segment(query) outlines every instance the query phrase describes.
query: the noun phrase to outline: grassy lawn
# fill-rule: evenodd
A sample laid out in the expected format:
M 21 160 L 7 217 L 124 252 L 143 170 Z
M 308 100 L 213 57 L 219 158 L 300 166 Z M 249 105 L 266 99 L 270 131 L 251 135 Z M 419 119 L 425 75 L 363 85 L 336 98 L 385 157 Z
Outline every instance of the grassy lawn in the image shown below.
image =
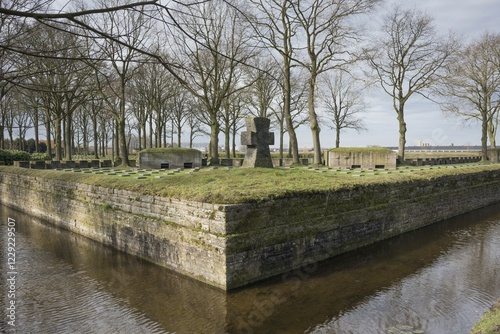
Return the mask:
M 261 201 L 265 200 L 292 197 L 299 194 L 303 195 L 334 191 L 343 188 L 351 188 L 376 184 L 407 182 L 415 180 L 428 180 L 443 176 L 477 172 L 484 170 L 500 170 L 500 164 L 471 164 L 469 165 L 445 166 L 401 168 L 397 170 L 363 171 L 356 170 L 350 171 L 323 168 L 319 169 L 298 167 L 291 169 L 280 168 L 268 169 L 220 168 L 216 169 L 204 168 L 196 172 L 187 170 L 174 172 L 170 170 L 160 171 L 142 171 L 131 168 L 127 169 L 117 168 L 106 170 L 81 169 L 76 172 L 72 170 L 44 170 L 26 169 L 9 166 L 0 166 L 0 172 L 6 172 L 55 179 L 119 189 L 125 189 L 149 195 L 156 195 L 210 203 L 227 204 Z
M 471 151 L 449 152 L 438 152 L 440 151 L 427 152 L 421 151 L 423 152 L 406 152 L 405 154 L 405 158 L 412 159 L 421 158 L 425 159 L 426 158 L 439 158 L 460 157 L 476 157 L 481 156 L 481 152 L 479 151 Z
M 500 333 L 500 302 L 499 302 L 493 306 L 491 310 L 485 314 L 482 318 L 473 328 L 469 334 L 496 334 Z

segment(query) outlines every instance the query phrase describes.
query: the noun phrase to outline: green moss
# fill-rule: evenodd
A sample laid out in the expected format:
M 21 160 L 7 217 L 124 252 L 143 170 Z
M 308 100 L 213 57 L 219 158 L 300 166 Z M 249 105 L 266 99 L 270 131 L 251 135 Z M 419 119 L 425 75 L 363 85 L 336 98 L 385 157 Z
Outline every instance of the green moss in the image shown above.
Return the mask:
M 332 152 L 339 152 L 343 153 L 352 152 L 364 152 L 385 153 L 392 153 L 393 151 L 387 148 L 377 147 L 344 147 L 342 148 L 336 148 L 329 150 Z
M 471 334 L 496 334 L 500 333 L 500 302 L 493 306 L 491 310 L 484 315 L 479 322 L 475 324 L 470 333 Z
M 107 211 L 112 209 L 112 206 L 111 205 L 106 203 L 107 204 L 104 204 L 101 206 L 103 210 L 103 211 Z
M 485 183 L 488 178 L 492 182 L 497 182 L 500 171 L 500 164 L 486 164 L 452 169 L 429 169 L 407 173 L 399 173 L 369 177 L 357 178 L 332 172 L 318 173 L 301 168 L 291 169 L 274 169 L 258 168 L 252 169 L 234 168 L 229 170 L 219 169 L 190 174 L 180 173 L 161 179 L 150 178 L 142 180 L 131 178 L 123 178 L 110 175 L 74 173 L 51 170 L 40 170 L 19 168 L 8 166 L 0 166 L 0 173 L 23 175 L 98 186 L 99 187 L 133 191 L 140 194 L 219 204 L 256 203 L 279 199 L 295 198 L 299 196 L 304 199 L 309 197 L 313 200 L 318 196 L 327 196 L 338 191 L 353 191 L 367 187 L 379 186 L 384 188 L 405 183 L 413 190 L 421 181 L 425 185 L 428 181 L 437 182 L 446 182 L 447 178 L 457 175 L 470 175 L 468 183 L 473 184 L 474 180 Z M 369 195 L 365 200 L 370 201 Z
M 149 148 L 147 149 L 142 150 L 138 153 L 165 153 L 184 152 L 199 152 L 199 151 L 195 149 L 183 148 Z
M 434 151 L 424 152 L 426 151 L 419 152 L 416 151 L 412 152 L 406 152 L 405 154 L 405 158 L 409 159 L 426 158 L 436 158 L 459 157 L 476 157 L 481 155 L 481 151 L 473 151 L 451 152 L 442 152 Z

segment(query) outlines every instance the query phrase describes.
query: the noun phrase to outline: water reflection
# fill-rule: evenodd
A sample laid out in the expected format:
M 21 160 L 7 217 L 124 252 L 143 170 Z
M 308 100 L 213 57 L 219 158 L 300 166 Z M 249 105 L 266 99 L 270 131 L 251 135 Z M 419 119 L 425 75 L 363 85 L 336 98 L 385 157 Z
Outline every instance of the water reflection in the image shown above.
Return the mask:
M 19 277 L 17 332 L 58 333 L 278 333 L 396 333 L 404 331 L 418 333 L 468 333 L 473 324 L 500 296 L 500 205 L 496 205 L 377 244 L 315 265 L 311 265 L 229 294 L 88 240 L 82 237 L 41 224 L 38 220 L 1 206 L 2 236 L 5 240 L 6 217 L 16 218 L 18 224 L 17 244 Z M 4 283 L 6 271 L 3 259 L 0 274 Z M 0 331 L 12 329 L 0 321 Z M 1 247 L 1 258 L 5 259 L 5 247 Z M 6 298 L 0 299 L 4 310 Z
M 2 211 L 2 221 L 6 221 L 7 217 L 14 217 L 18 223 L 17 245 L 19 276 L 17 302 L 18 325 L 13 333 L 164 333 L 172 332 L 183 333 L 194 333 L 204 329 L 208 333 L 224 333 L 225 311 L 225 292 L 176 274 L 168 270 L 106 247 L 77 235 L 42 224 L 38 220 L 15 211 L 0 207 Z M 0 331 L 11 328 L 4 324 Z M 1 266 L 2 274 L 6 272 Z

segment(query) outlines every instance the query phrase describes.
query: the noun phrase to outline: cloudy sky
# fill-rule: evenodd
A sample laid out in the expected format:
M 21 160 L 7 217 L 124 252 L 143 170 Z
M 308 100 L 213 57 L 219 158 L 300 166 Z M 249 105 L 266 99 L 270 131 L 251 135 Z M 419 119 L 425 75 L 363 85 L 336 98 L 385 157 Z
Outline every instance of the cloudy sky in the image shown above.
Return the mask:
M 500 0 L 387 0 L 385 4 L 372 19 L 376 20 L 385 13 L 394 3 L 398 3 L 405 7 L 421 9 L 434 17 L 434 23 L 439 34 L 447 35 L 450 30 L 458 34 L 466 41 L 474 39 L 486 31 L 500 33 L 500 24 L 498 18 L 500 11 Z M 407 135 L 407 146 L 417 145 L 421 141 L 435 146 L 460 145 L 480 145 L 481 133 L 479 123 L 463 124 L 462 119 L 455 117 L 445 117 L 438 106 L 418 96 L 413 96 L 406 105 L 405 116 L 408 128 Z M 398 126 L 395 112 L 392 108 L 392 103 L 389 97 L 375 87 L 366 98 L 366 111 L 363 116 L 368 130 L 360 133 L 352 130 L 345 130 L 341 136 L 341 146 L 355 146 L 364 147 L 369 145 L 390 146 L 398 146 Z M 301 126 L 297 132 L 300 148 L 312 148 L 312 141 L 309 126 Z M 323 148 L 333 147 L 335 143 L 335 133 L 326 125 L 322 125 L 321 142 Z M 200 138 L 197 140 L 205 142 L 207 138 Z M 66 4 L 69 0 L 58 0 Z M 277 139 L 277 131 L 273 130 Z
M 500 22 L 497 17 L 500 12 L 500 0 L 404 0 L 388 2 L 380 12 L 384 13 L 392 3 L 397 2 L 407 7 L 422 9 L 435 18 L 435 26 L 440 34 L 447 34 L 451 30 L 462 36 L 464 40 L 471 40 L 486 31 L 495 32 L 500 32 Z M 406 107 L 406 120 L 408 128 L 407 137 L 407 146 L 417 145 L 421 141 L 434 145 L 480 145 L 481 132 L 478 124 L 463 125 L 461 119 L 455 117 L 449 118 L 444 117 L 438 105 L 429 102 L 415 95 L 408 103 Z M 343 132 L 341 136 L 341 146 L 358 146 L 363 147 L 368 145 L 397 146 L 398 140 L 398 127 L 395 113 L 392 109 L 390 98 L 379 90 L 375 90 L 367 101 L 377 101 L 373 103 L 367 103 L 367 108 L 364 117 L 368 130 L 360 133 L 350 130 Z M 309 127 L 304 127 L 298 131 L 300 148 L 313 147 Z M 322 130 L 322 147 L 333 147 L 335 142 L 334 131 L 323 125 Z

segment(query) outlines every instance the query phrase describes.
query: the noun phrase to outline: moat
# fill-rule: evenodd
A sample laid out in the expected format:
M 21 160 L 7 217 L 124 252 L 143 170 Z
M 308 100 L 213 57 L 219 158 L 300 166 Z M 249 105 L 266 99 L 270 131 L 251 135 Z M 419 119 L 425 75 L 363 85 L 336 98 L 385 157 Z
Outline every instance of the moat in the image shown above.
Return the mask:
M 1 332 L 24 333 L 28 332 L 51 333 L 85 332 L 93 333 L 369 333 L 468 333 L 471 327 L 500 296 L 500 203 L 381 242 L 371 246 L 228 293 L 112 249 L 77 235 L 49 226 L 37 219 L 0 205 L 2 237 L 6 238 L 8 217 L 16 220 L 17 283 L 16 330 L 1 321 Z M 6 279 L 6 262 L 2 261 L 2 282 Z M 6 259 L 6 250 L 3 246 L 1 259 Z M 7 298 L 0 299 L 4 310 Z

